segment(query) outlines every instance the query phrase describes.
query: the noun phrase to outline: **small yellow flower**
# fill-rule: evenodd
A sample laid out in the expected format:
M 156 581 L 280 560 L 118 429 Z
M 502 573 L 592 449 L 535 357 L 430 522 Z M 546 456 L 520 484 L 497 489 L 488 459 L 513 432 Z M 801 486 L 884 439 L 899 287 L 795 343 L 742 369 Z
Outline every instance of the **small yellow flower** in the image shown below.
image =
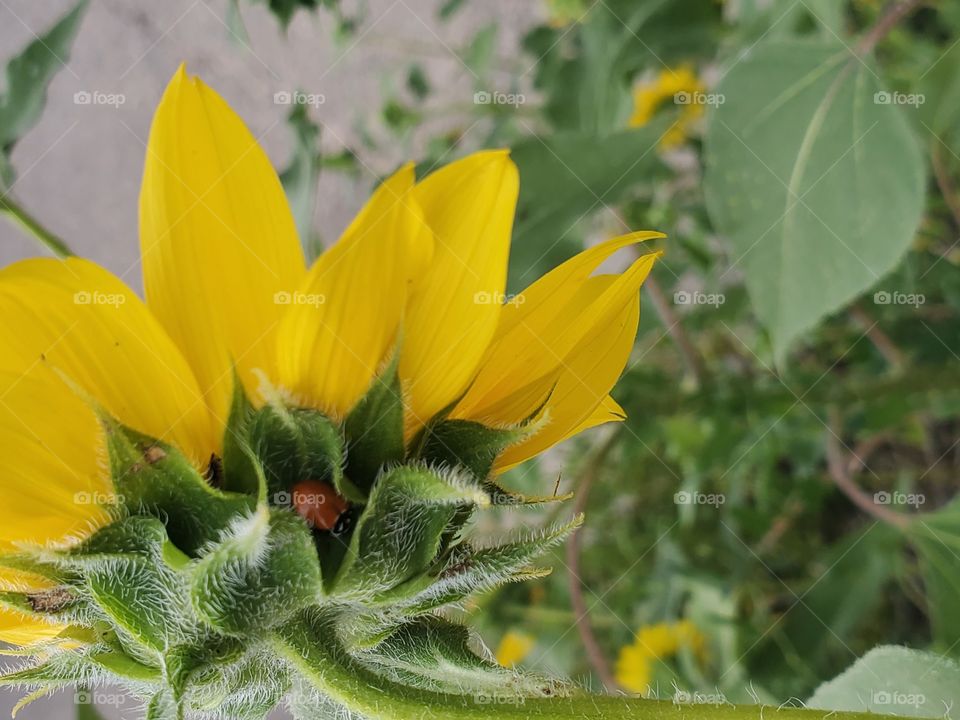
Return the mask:
M 243 122 L 213 90 L 181 68 L 171 81 L 156 112 L 149 137 L 139 208 L 144 302 L 123 281 L 92 262 L 80 258 L 24 260 L 0 270 L 0 564 L 24 545 L 69 545 L 109 521 L 113 490 L 102 428 L 89 400 L 126 427 L 175 446 L 202 471 L 220 459 L 236 377 L 254 405 L 276 397 L 342 422 L 392 358 L 397 358 L 410 438 L 439 413 L 500 427 L 535 418 L 537 431 L 498 455 L 494 471 L 499 473 L 592 426 L 625 418 L 609 394 L 632 350 L 639 319 L 639 289 L 659 254 L 645 254 L 621 274 L 592 274 L 615 251 L 663 235 L 649 231 L 611 239 L 576 256 L 527 287 L 515 302 L 505 303 L 507 266 L 519 177 L 507 150 L 477 152 L 417 180 L 411 163 L 384 181 L 335 245 L 307 268 L 283 189 L 269 160 Z M 61 629 L 29 620 L 21 607 L 0 606 L 0 640 L 22 645 L 54 636 Z M 0 591 L 42 591 L 45 583 L 14 569 L 0 575 Z
M 616 666 L 616 677 L 619 684 L 628 691 L 644 694 L 649 692 L 655 662 L 668 659 L 687 649 L 702 661 L 706 658 L 706 638 L 690 620 L 683 620 L 675 622 L 642 626 L 636 635 L 633 643 L 621 649 Z
M 679 116 L 675 123 L 666 133 L 661 140 L 661 148 L 669 149 L 680 145 L 689 135 L 694 124 L 703 115 L 703 105 L 697 96 L 704 92 L 705 87 L 689 64 L 675 68 L 662 70 L 653 81 L 639 84 L 634 89 L 634 110 L 629 122 L 630 127 L 641 127 L 649 123 L 658 110 L 666 103 L 676 104 L 680 109 Z
M 521 632 L 510 630 L 505 633 L 501 639 L 495 654 L 497 662 L 504 667 L 513 667 L 524 661 L 529 655 L 535 645 L 535 638 Z

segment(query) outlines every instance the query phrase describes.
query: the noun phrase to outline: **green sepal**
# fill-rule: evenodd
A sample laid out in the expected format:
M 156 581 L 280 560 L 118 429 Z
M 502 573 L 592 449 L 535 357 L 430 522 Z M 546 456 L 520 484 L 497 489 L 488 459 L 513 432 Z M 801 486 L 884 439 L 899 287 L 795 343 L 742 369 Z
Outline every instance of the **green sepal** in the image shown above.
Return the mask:
M 248 434 L 250 446 L 261 464 L 265 475 L 271 502 L 282 504 L 276 498 L 286 496 L 298 482 L 312 480 L 328 483 L 347 499 L 362 502 L 366 496 L 345 479 L 343 471 L 344 461 L 344 441 L 340 430 L 331 420 L 318 411 L 304 408 L 289 408 L 274 404 L 259 408 L 250 420 Z
M 256 412 L 246 393 L 244 385 L 235 371 L 233 390 L 230 412 L 224 435 L 222 463 L 223 476 L 222 481 L 224 490 L 246 494 L 256 497 L 260 503 L 266 500 L 268 489 L 265 474 L 253 448 L 250 444 L 250 426 Z
M 528 496 L 503 488 L 493 477 L 493 470 L 497 457 L 505 450 L 536 432 L 541 426 L 532 418 L 514 427 L 508 428 L 495 428 L 471 420 L 443 420 L 433 423 L 426 429 L 420 443 L 419 458 L 434 467 L 457 467 L 467 470 L 478 485 L 488 494 L 492 505 L 524 505 L 563 501 L 571 498 L 572 494 L 552 496 Z
M 373 649 L 356 655 L 357 659 L 378 674 L 403 685 L 431 691 L 464 694 L 503 692 L 518 696 L 559 695 L 565 690 L 562 684 L 531 675 L 522 676 L 476 653 L 471 646 L 475 644 L 467 628 L 435 616 L 426 616 L 403 624 Z
M 194 610 L 203 621 L 222 632 L 239 635 L 262 632 L 308 604 L 316 601 L 322 592 L 320 564 L 310 531 L 302 519 L 290 512 L 261 506 L 255 513 L 237 520 L 192 570 L 190 595 Z
M 521 440 L 531 432 L 528 426 L 513 428 L 499 428 L 489 427 L 471 420 L 443 420 L 428 427 L 425 431 L 419 458 L 433 466 L 459 467 L 468 470 L 478 482 L 483 483 L 489 477 L 496 459 L 505 449 Z
M 459 508 L 476 504 L 487 504 L 487 497 L 470 483 L 451 473 L 442 474 L 424 467 L 402 466 L 385 472 L 376 483 L 351 538 L 349 548 L 331 589 L 331 594 L 369 599 L 419 575 L 429 568 L 442 549 L 442 540 L 450 522 Z
M 54 563 L 29 555 L 21 553 L 0 554 L 0 568 L 29 573 L 46 579 L 56 584 L 64 583 L 70 576 Z
M 174 697 L 181 698 L 188 686 L 203 686 L 215 681 L 224 669 L 241 659 L 246 651 L 242 642 L 236 639 L 222 636 L 211 635 L 204 638 L 194 639 L 189 643 L 174 647 L 166 652 L 164 659 L 168 684 Z
M 122 638 L 132 642 L 137 646 L 137 655 L 161 652 L 188 632 L 185 619 L 189 617 L 184 577 L 166 563 L 168 539 L 166 528 L 160 519 L 144 516 L 134 516 L 119 520 L 102 528 L 78 546 L 60 555 L 59 560 L 65 566 L 82 572 L 92 600 Z
M 346 475 L 364 494 L 369 494 L 378 475 L 383 468 L 402 462 L 404 458 L 404 407 L 402 389 L 395 357 L 385 371 L 376 378 L 364 396 L 347 417 L 344 426 L 347 443 Z
M 212 540 L 236 515 L 253 509 L 256 500 L 242 495 L 223 492 L 212 487 L 181 452 L 169 444 L 151 438 L 121 425 L 101 412 L 100 419 L 106 436 L 113 483 L 121 509 L 130 514 L 146 514 L 163 519 L 167 533 L 176 546 L 189 555 L 196 556 L 201 547 Z
M 88 662 L 83 655 L 75 652 L 56 652 L 48 657 L 45 661 L 32 667 L 0 675 L 0 686 L 39 688 L 55 688 L 89 684 L 100 679 L 100 675 L 96 667 Z
M 491 496 L 491 504 L 501 506 L 535 505 L 564 502 L 574 497 L 574 493 L 570 493 L 541 496 L 528 495 L 505 488 L 495 480 L 488 480 L 484 486 Z
M 146 720 L 182 720 L 184 716 L 182 705 L 174 699 L 168 690 L 164 690 L 155 694 L 150 700 L 147 706 L 146 715 Z
M 220 667 L 211 672 L 210 682 L 199 683 L 193 682 L 187 699 L 189 707 L 214 713 L 220 717 L 233 718 L 240 720 L 259 720 L 267 715 L 283 698 L 290 691 L 291 681 L 287 669 L 272 656 L 265 653 L 248 653 L 242 660 L 226 668 Z
M 156 684 L 162 680 L 162 673 L 160 668 L 147 665 L 121 652 L 110 651 L 108 652 L 91 653 L 88 657 L 91 662 L 99 666 L 118 679 L 140 683 Z
M 561 543 L 583 524 L 583 516 L 579 515 L 570 522 L 528 535 L 512 543 L 478 549 L 465 544 L 455 547 L 445 559 L 444 564 L 428 577 L 406 589 L 406 598 L 397 601 L 397 612 L 410 616 L 429 612 L 451 603 L 458 602 L 474 594 L 486 591 L 504 584 L 541 577 L 550 571 L 530 566 L 531 561 L 553 547 Z
M 186 630 L 181 620 L 188 615 L 181 579 L 174 573 L 151 559 L 131 555 L 112 558 L 101 566 L 89 568 L 88 583 L 93 598 L 119 631 L 142 646 L 159 653 L 170 644 L 181 639 Z

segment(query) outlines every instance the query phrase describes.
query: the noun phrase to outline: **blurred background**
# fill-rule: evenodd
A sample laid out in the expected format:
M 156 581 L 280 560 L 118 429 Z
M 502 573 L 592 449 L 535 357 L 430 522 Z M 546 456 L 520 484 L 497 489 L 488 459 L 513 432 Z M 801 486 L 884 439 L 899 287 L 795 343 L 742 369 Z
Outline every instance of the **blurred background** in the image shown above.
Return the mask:
M 631 229 L 661 229 L 665 256 L 644 288 L 641 328 L 633 358 L 613 395 L 628 413 L 627 422 L 589 432 L 505 476 L 503 484 L 534 494 L 575 493 L 573 500 L 487 516 L 476 531 L 491 538 L 585 510 L 586 527 L 547 561 L 553 573 L 479 598 L 460 610 L 502 662 L 572 678 L 592 688 L 706 702 L 786 702 L 805 697 L 878 644 L 898 644 L 955 657 L 960 654 L 960 309 L 960 4 L 933 0 L 441 0 L 169 0 L 159 3 L 112 0 L 0 0 L 0 62 L 9 63 L 0 101 L 2 213 L 39 224 L 138 289 L 137 197 L 150 118 L 167 81 L 181 62 L 224 96 L 263 144 L 284 181 L 308 255 L 314 257 L 338 237 L 380 178 L 411 158 L 422 173 L 480 147 L 509 147 L 522 175 L 508 290 L 516 292 L 584 246 Z M 44 253 L 16 223 L 0 220 L 1 263 Z M 76 698 L 67 692 L 24 708 L 22 718 L 73 717 Z M 140 706 L 106 689 L 92 697 L 107 717 L 139 717 Z M 873 709 L 929 717 L 945 715 L 938 697 L 906 708 L 874 695 Z M 2 692 L 0 713 L 12 710 L 18 695 Z

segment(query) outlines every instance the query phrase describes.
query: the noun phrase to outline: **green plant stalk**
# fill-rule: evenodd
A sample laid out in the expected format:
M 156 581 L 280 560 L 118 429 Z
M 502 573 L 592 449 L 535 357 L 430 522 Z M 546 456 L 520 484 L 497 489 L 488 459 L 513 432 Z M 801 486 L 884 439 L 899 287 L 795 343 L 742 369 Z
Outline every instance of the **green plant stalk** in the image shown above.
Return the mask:
M 10 217 L 27 232 L 58 257 L 67 257 L 75 255 L 64 241 L 47 229 L 34 217 L 8 195 L 0 195 L 0 211 Z
M 371 720 L 427 720 L 433 718 L 461 720 L 495 717 L 520 720 L 550 720 L 567 718 L 625 720 L 663 720 L 669 718 L 716 720 L 818 720 L 830 716 L 832 720 L 876 720 L 876 716 L 868 713 L 813 710 L 752 705 L 678 703 L 617 695 L 595 695 L 579 692 L 571 696 L 520 698 L 506 692 L 502 695 L 459 695 L 429 691 L 399 684 L 372 673 L 346 653 L 330 631 L 321 638 L 308 621 L 294 620 L 276 631 L 271 641 L 274 651 L 319 692 Z

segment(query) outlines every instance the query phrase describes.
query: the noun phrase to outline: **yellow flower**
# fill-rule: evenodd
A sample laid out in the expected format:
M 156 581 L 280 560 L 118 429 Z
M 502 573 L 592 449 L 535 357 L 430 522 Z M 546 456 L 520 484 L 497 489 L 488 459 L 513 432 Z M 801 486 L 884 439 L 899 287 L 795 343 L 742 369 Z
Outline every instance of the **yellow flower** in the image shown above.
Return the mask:
M 497 662 L 504 667 L 513 667 L 524 661 L 535 646 L 534 638 L 524 633 L 511 630 L 505 633 L 501 639 L 495 654 Z
M 90 401 L 125 425 L 178 447 L 201 470 L 221 453 L 235 376 L 256 405 L 278 396 L 341 421 L 397 352 L 411 435 L 441 411 L 501 426 L 538 414 L 538 431 L 500 456 L 497 470 L 514 465 L 588 427 L 624 417 L 608 394 L 631 352 L 638 321 L 638 291 L 657 254 L 642 255 L 623 275 L 590 275 L 612 252 L 661 235 L 649 231 L 611 240 L 576 256 L 530 286 L 516 303 L 503 304 L 512 224 L 518 190 L 518 171 L 505 150 L 479 152 L 435 171 L 418 183 L 409 164 L 384 181 L 335 245 L 308 269 L 280 182 L 270 162 L 242 121 L 213 90 L 180 68 L 166 89 L 151 126 L 140 199 L 140 242 L 145 302 L 105 269 L 85 259 L 30 259 L 0 270 L 0 475 L 0 560 L 24 545 L 65 545 L 109 521 L 112 490 L 101 427 Z M 16 608 L 0 609 L 0 640 L 23 644 L 56 634 L 58 627 L 39 627 Z M 0 590 L 42 590 L 43 581 L 12 570 L 0 577 Z
M 706 647 L 706 638 L 690 620 L 684 620 L 676 622 L 642 626 L 636 635 L 633 643 L 621 649 L 616 666 L 616 679 L 623 688 L 631 692 L 645 694 L 649 692 L 655 661 L 669 659 L 685 649 L 689 650 L 701 661 L 705 659 Z
M 661 139 L 661 147 L 668 149 L 678 146 L 688 137 L 693 126 L 703 113 L 703 103 L 698 101 L 698 95 L 704 92 L 705 87 L 691 67 L 686 65 L 673 69 L 663 69 L 652 82 L 638 84 L 634 89 L 634 110 L 629 122 L 630 127 L 641 127 L 647 124 L 665 103 L 673 103 L 679 106 L 680 112 L 676 121 Z

